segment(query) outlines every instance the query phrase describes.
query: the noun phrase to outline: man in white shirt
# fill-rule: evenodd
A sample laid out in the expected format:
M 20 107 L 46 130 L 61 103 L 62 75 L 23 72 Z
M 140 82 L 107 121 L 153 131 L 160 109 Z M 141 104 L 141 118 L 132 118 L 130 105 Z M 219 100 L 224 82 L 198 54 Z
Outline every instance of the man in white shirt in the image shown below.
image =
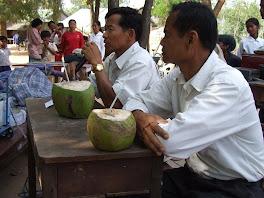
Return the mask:
M 158 81 L 160 78 L 158 70 L 153 59 L 147 51 L 139 46 L 138 41 L 141 35 L 142 29 L 142 17 L 136 9 L 121 7 L 112 9 L 106 14 L 106 22 L 104 36 L 105 48 L 107 53 L 113 52 L 106 58 L 105 63 L 102 63 L 101 54 L 97 46 L 94 42 L 88 43 L 83 47 L 82 51 L 87 61 L 91 63 L 94 74 L 90 75 L 90 79 L 95 88 L 96 96 L 101 98 L 106 108 L 109 107 L 118 93 L 120 93 L 116 102 L 113 108 L 121 108 L 127 102 L 127 98 L 138 92 L 149 89 L 151 85 Z M 76 62 L 72 62 L 68 66 L 67 70 L 71 79 L 75 79 L 75 70 Z M 79 78 L 84 80 L 85 78 L 80 71 Z M 126 82 L 122 91 L 121 91 L 123 83 Z
M 251 197 L 258 198 L 264 197 L 261 181 L 264 175 L 264 149 L 263 136 L 254 101 L 249 85 L 239 71 L 229 66 L 219 58 L 213 50 L 217 41 L 217 21 L 212 11 L 205 5 L 194 2 L 185 2 L 173 6 L 172 11 L 168 17 L 164 31 L 165 35 L 161 43 L 163 47 L 163 60 L 167 63 L 173 63 L 179 66 L 163 79 L 155 84 L 148 90 L 141 92 L 130 98 L 123 108 L 132 111 L 137 123 L 138 134 L 147 146 L 158 155 L 164 154 L 164 161 L 173 158 L 186 159 L 185 167 L 165 170 L 163 175 L 162 198 L 169 198 L 226 198 L 230 197 L 245 198 Z

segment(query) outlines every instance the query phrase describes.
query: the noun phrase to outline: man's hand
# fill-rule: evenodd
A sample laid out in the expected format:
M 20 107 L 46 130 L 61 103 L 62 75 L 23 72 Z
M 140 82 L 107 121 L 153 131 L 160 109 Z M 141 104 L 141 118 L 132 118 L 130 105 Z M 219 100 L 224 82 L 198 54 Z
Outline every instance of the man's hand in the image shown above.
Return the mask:
M 85 57 L 88 62 L 88 63 L 92 64 L 93 67 L 97 65 L 97 64 L 101 64 L 102 62 L 101 54 L 99 49 L 97 45 L 93 42 L 89 43 L 87 43 L 87 44 L 83 46 L 82 50 L 82 54 L 83 53 Z
M 133 114 L 136 120 L 137 128 L 137 132 L 140 137 L 148 148 L 152 149 L 156 154 L 156 155 L 161 156 L 165 149 L 164 144 L 163 146 L 155 135 L 156 133 L 164 139 L 168 139 L 169 137 L 168 133 L 161 128 L 158 124 L 161 123 L 167 123 L 167 121 L 163 119 L 159 116 L 146 113 L 145 113 L 141 111 L 137 110 L 133 112 Z
M 66 68 L 68 75 L 69 78 L 72 82 L 72 80 L 76 80 L 75 71 L 76 65 L 79 63 L 76 61 L 74 61 L 70 63 L 66 66 Z M 82 70 L 80 70 L 76 73 L 78 74 L 76 74 L 80 81 L 81 80 L 87 80 L 87 78 L 84 74 Z M 66 74 L 64 70 L 63 77 L 63 78 L 67 80 Z

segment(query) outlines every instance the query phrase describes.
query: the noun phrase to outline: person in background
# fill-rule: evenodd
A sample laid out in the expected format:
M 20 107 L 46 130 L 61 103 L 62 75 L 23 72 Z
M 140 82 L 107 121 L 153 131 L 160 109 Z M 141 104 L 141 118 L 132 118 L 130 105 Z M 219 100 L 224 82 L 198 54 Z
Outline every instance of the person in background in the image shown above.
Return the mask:
M 186 160 L 184 167 L 164 170 L 162 186 L 162 198 L 256 198 L 264 198 L 262 183 L 264 175 L 264 147 L 262 130 L 257 113 L 253 96 L 249 85 L 240 71 L 224 63 L 214 51 L 217 40 L 217 21 L 211 9 L 202 3 L 194 2 L 186 2 L 174 5 L 164 27 L 165 37 L 161 40 L 163 60 L 167 63 L 172 63 L 178 66 L 165 77 L 152 86 L 149 90 L 143 91 L 129 98 L 123 109 L 132 111 L 136 120 L 138 136 L 142 139 L 146 146 L 153 150 L 159 156 L 164 155 L 164 162 L 172 158 Z
M 41 34 L 41 38 L 43 41 L 42 47 L 41 47 L 40 51 L 41 57 L 43 61 L 51 62 L 55 62 L 55 56 L 58 50 L 55 43 L 53 42 L 52 44 L 50 41 L 50 37 L 51 35 L 49 31 L 42 31 Z
M 13 37 L 13 41 L 16 46 L 16 50 L 20 51 L 20 36 L 18 32 L 17 31 Z
M 95 42 L 99 49 L 100 50 L 102 59 L 104 59 L 105 53 L 105 46 L 104 42 L 103 33 L 101 26 L 101 23 L 98 21 L 94 21 L 92 26 L 93 32 L 90 36 L 90 42 Z
M 64 33 L 64 27 L 63 23 L 58 23 L 57 25 L 59 30 L 63 32 L 61 33 Z
M 68 55 L 73 55 L 72 51 L 75 49 L 80 48 L 82 48 L 84 45 L 84 39 L 82 33 L 78 31 L 76 31 L 76 21 L 72 19 L 69 22 L 69 31 L 67 31 L 63 34 L 61 42 L 61 46 L 63 54 L 64 54 L 64 58 L 67 58 Z
M 240 67 L 241 65 L 241 58 L 231 53 L 235 48 L 236 46 L 236 42 L 233 36 L 225 34 L 218 36 L 218 43 L 223 51 L 224 57 L 228 65 L 235 67 Z
M 11 64 L 9 59 L 9 55 L 11 55 L 10 51 L 7 47 L 7 38 L 4 36 L 0 36 L 0 72 L 11 70 L 10 66 Z
M 126 103 L 128 98 L 138 92 L 148 89 L 160 79 L 159 72 L 153 59 L 147 51 L 139 46 L 138 40 L 139 40 L 142 34 L 142 15 L 137 10 L 127 7 L 120 7 L 109 10 L 109 11 L 106 15 L 106 22 L 105 31 L 103 35 L 104 39 L 106 52 L 112 52 L 105 60 L 103 64 L 102 57 L 98 47 L 94 42 L 88 43 L 83 47 L 82 51 L 86 59 L 92 66 L 93 74 L 89 75 L 89 79 L 92 83 L 95 89 L 96 95 L 97 98 L 101 98 L 105 106 L 109 108 L 117 94 L 120 93 L 116 102 L 113 108 L 121 108 Z M 67 69 L 70 79 L 75 80 L 75 70 L 77 62 L 68 63 Z M 81 70 L 78 74 L 80 80 L 87 80 Z M 122 88 L 123 82 L 126 82 L 123 91 Z
M 254 53 L 254 51 L 264 46 L 264 39 L 263 39 L 258 36 L 258 32 L 260 27 L 259 22 L 256 18 L 249 18 L 245 23 L 248 34 L 249 33 L 248 37 L 244 38 L 240 43 L 237 53 L 237 56 L 241 58 L 242 58 L 243 53 L 255 54 Z
M 4 51 L 8 58 L 9 58 L 9 57 L 11 54 L 11 52 L 9 48 L 8 49 L 7 41 L 7 37 L 5 36 L 0 36 L 0 39 L 2 42 L 3 43 L 1 47 Z
M 29 62 L 32 62 L 41 61 L 41 56 L 39 53 L 41 45 L 43 42 L 40 35 L 40 32 L 42 28 L 42 24 L 43 22 L 38 17 L 31 22 L 31 27 L 32 27 L 30 31 L 29 32 L 29 41 L 28 48 L 29 58 Z
M 54 21 L 50 21 L 48 24 L 48 26 L 51 31 L 50 42 L 53 43 L 53 42 L 57 45 L 59 45 L 61 42 L 61 40 L 63 33 L 60 29 L 55 23 Z

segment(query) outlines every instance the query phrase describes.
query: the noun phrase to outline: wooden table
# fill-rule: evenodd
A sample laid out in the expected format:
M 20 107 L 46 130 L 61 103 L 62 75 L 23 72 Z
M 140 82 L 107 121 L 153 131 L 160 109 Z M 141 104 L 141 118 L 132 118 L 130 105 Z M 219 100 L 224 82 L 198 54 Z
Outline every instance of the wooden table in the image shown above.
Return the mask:
M 87 119 L 71 119 L 58 116 L 55 107 L 45 108 L 44 103 L 50 99 L 40 99 L 26 99 L 26 103 L 28 119 L 29 155 L 28 161 L 29 175 L 29 183 L 30 197 L 33 198 L 36 194 L 36 179 L 35 166 L 36 164 L 42 188 L 43 198 L 63 198 L 92 195 L 114 195 L 135 194 L 139 192 L 150 193 L 150 197 L 157 198 L 161 195 L 162 161 L 162 157 L 158 157 L 150 150 L 140 143 L 135 143 L 128 149 L 117 152 L 107 152 L 96 150 L 90 141 L 86 129 Z M 96 104 L 94 108 L 99 108 Z
M 263 103 L 264 103 L 264 80 L 258 80 L 256 81 L 250 81 L 249 84 L 251 88 L 255 101 L 257 105 Z

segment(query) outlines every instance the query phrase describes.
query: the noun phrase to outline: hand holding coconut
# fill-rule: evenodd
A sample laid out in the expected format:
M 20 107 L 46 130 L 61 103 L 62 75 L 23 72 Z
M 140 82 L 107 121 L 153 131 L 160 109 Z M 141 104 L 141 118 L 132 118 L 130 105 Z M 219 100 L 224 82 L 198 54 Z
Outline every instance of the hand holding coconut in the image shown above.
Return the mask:
M 161 144 L 157 137 L 154 135 L 157 134 L 160 136 L 164 139 L 168 139 L 169 137 L 168 133 L 162 129 L 159 125 L 160 123 L 164 124 L 168 122 L 167 121 L 157 115 L 153 115 L 151 114 L 145 113 L 139 110 L 137 110 L 133 112 L 133 114 L 137 123 L 137 132 L 142 140 L 148 148 L 152 149 L 156 154 L 156 155 L 161 156 L 165 150 L 165 148 L 163 144 Z

